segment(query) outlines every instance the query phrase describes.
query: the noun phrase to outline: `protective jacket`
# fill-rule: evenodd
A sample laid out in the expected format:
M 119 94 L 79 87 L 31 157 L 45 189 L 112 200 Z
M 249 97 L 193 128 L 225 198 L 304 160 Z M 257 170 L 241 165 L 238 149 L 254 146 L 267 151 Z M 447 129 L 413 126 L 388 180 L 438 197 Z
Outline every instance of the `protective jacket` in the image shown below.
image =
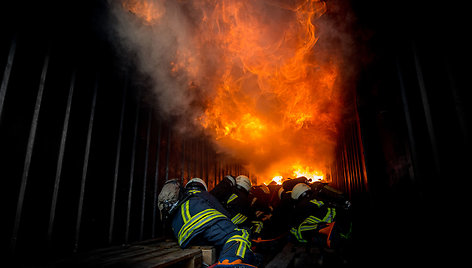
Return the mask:
M 270 192 L 265 192 L 260 186 L 256 186 L 251 188 L 250 194 L 254 196 L 251 204 L 251 214 L 254 218 L 251 221 L 251 226 L 253 240 L 254 239 L 262 237 L 264 229 L 272 215 L 273 208 L 270 204 Z M 269 191 L 269 188 L 266 189 Z
M 264 233 L 266 237 L 270 237 L 272 238 L 277 237 L 287 232 L 290 228 L 291 220 L 293 219 L 294 209 L 294 200 L 290 197 L 290 193 L 282 192 L 280 197 L 280 199 L 277 192 L 272 202 L 274 209 L 271 217 L 269 221 L 265 226 Z M 277 188 L 281 189 L 281 186 Z
M 319 231 L 330 224 L 334 222 L 336 215 L 336 208 L 328 207 L 324 202 L 311 197 L 305 197 L 296 204 L 294 213 L 295 219 L 291 225 L 290 231 L 297 240 L 297 241 L 302 243 L 313 242 L 320 242 L 324 240 L 320 234 Z
M 179 244 L 183 249 L 191 245 L 214 245 L 221 253 L 217 262 L 234 267 L 249 267 L 245 264 L 252 264 L 256 261 L 254 255 L 250 248 L 251 246 L 248 230 L 240 229 L 228 218 L 229 214 L 221 205 L 215 197 L 205 191 L 191 189 L 186 191 L 184 201 L 176 211 L 172 218 L 172 230 Z
M 229 198 L 233 192 L 233 188 L 235 187 L 228 177 L 229 176 L 225 176 L 209 193 L 216 197 L 216 198 L 220 203 L 224 204 Z
M 254 197 L 245 190 L 238 186 L 235 186 L 232 193 L 225 203 L 225 208 L 229 211 L 231 221 L 235 224 L 240 228 L 250 229 L 250 221 L 254 218 L 252 214 L 251 203 Z

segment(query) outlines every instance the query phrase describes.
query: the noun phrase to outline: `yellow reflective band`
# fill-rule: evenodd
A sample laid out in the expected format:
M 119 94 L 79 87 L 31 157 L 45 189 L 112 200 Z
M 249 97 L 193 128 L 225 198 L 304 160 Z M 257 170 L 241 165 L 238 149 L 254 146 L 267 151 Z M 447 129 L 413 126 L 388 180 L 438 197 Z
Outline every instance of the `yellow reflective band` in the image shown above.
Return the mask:
M 240 224 L 246 221 L 247 219 L 248 218 L 240 213 L 236 214 L 231 220 L 234 224 Z
M 249 239 L 249 232 L 245 229 L 237 229 L 239 230 L 243 233 L 242 236 L 242 237 L 248 241 L 248 243 L 250 243 L 248 239 Z
M 200 221 L 204 218 L 214 214 L 218 213 L 216 210 L 212 209 L 207 209 L 197 214 L 188 221 L 188 222 L 184 224 L 179 232 L 179 236 L 190 228 L 192 228 L 194 224 L 198 223 Z
M 308 242 L 302 238 L 300 230 L 297 229 L 293 227 L 294 228 L 291 228 L 290 232 L 293 234 L 298 241 L 303 243 Z
M 213 213 L 212 210 L 213 209 L 207 209 L 197 214 L 184 224 L 179 231 L 178 235 L 179 239 L 181 238 L 183 233 L 184 233 L 196 223 L 204 217 L 205 217 Z
M 242 215 L 239 213 L 235 215 L 231 220 L 233 223 L 237 224 L 239 221 Z
M 238 197 L 236 194 L 232 194 L 229 198 L 227 202 L 227 204 L 228 204 L 234 200 Z
M 335 208 L 328 208 L 328 212 L 327 213 L 323 219 L 324 222 L 331 223 L 334 219 L 336 215 L 336 211 Z
M 311 216 L 307 218 L 302 222 L 302 224 L 307 223 L 317 223 L 321 222 L 321 220 L 313 216 Z
M 184 224 L 188 222 L 191 217 L 189 210 L 189 201 L 187 201 L 181 206 L 181 210 L 182 218 L 184 222 Z
M 312 203 L 318 206 L 319 207 L 323 206 L 324 204 L 324 202 L 316 200 L 317 199 L 314 199 L 310 201 Z
M 242 258 L 246 257 L 245 256 L 246 250 L 246 245 L 244 243 L 240 243 L 240 244 L 237 251 L 237 255 L 241 257 Z
M 182 245 L 191 235 L 194 231 L 201 227 L 205 224 L 214 219 L 221 217 L 226 217 L 226 216 L 214 209 L 207 209 L 193 216 L 188 222 L 183 225 L 178 234 L 178 239 L 179 245 Z
M 202 192 L 200 190 L 192 189 L 187 192 L 194 194 Z
M 315 230 L 318 226 L 319 225 L 310 225 L 306 226 L 302 226 L 299 228 L 301 232 L 302 231 Z
M 242 258 L 244 258 L 246 251 L 246 247 L 249 248 L 250 248 L 251 244 L 247 239 L 248 238 L 244 238 L 245 235 L 243 233 L 243 236 L 237 235 L 233 236 L 229 239 L 228 239 L 226 243 L 228 243 L 234 241 L 238 243 L 239 243 L 239 245 L 236 254 Z
M 187 221 L 191 219 L 191 216 L 189 210 L 189 201 L 186 201 L 185 211 L 187 219 Z
M 185 232 L 180 236 L 179 237 L 179 245 L 182 245 L 191 235 L 195 230 L 197 230 L 210 221 L 216 219 L 216 218 L 225 217 L 223 214 L 212 214 L 204 218 L 204 220 L 200 221 L 193 227 Z
M 262 230 L 263 226 L 263 222 L 261 221 L 252 221 L 252 223 L 255 227 L 255 228 L 254 232 L 256 233 L 260 233 Z

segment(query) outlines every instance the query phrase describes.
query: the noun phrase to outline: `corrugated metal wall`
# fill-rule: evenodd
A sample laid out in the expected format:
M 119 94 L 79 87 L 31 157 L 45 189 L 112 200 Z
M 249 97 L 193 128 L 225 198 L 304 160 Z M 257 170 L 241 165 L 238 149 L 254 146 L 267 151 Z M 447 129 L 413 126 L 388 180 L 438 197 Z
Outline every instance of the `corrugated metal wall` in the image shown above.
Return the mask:
M 365 195 L 368 191 L 368 184 L 365 164 L 363 143 L 362 142 L 359 121 L 356 110 L 354 118 L 346 123 L 343 127 L 338 139 L 335 154 L 335 159 L 333 164 L 330 168 L 330 176 L 333 186 L 346 193 L 349 198 L 352 199 L 353 195 Z
M 162 227 L 156 205 L 157 194 L 166 179 L 180 178 L 185 182 L 190 177 L 202 177 L 211 187 L 226 174 L 244 173 L 242 166 L 215 150 L 203 134 L 184 135 L 172 130 L 173 122 L 159 117 L 158 108 L 153 103 L 153 94 L 145 91 L 146 86 L 133 84 L 133 68 L 120 65 L 107 40 L 101 40 L 91 29 L 84 29 L 82 33 L 66 34 L 51 30 L 41 32 L 20 27 L 11 29 L 2 39 L 0 66 L 2 72 L 0 94 L 0 168 L 2 207 L 4 226 L 1 230 L 1 248 L 17 256 L 28 256 L 32 263 L 58 255 L 154 238 L 162 235 Z

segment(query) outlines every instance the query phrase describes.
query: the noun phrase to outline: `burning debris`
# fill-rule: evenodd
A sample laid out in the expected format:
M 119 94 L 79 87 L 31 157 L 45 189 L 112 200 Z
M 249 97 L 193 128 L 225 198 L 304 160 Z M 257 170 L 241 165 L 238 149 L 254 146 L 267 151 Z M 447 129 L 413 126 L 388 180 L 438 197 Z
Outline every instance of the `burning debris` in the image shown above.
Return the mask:
M 333 152 L 343 107 L 341 87 L 342 81 L 342 53 L 332 53 L 333 49 L 343 44 L 323 44 L 319 32 L 329 35 L 333 27 L 323 16 L 329 8 L 325 2 L 318 0 L 281 1 L 207 0 L 182 1 L 150 0 L 123 0 L 121 4 L 114 7 L 116 18 L 115 28 L 121 41 L 120 45 L 132 55 L 143 74 L 151 78 L 159 107 L 163 115 L 179 118 L 179 130 L 188 133 L 194 133 L 196 129 L 201 129 L 211 138 L 220 152 L 228 153 L 242 162 L 250 173 L 260 178 L 304 176 L 317 180 L 321 179 L 333 160 Z

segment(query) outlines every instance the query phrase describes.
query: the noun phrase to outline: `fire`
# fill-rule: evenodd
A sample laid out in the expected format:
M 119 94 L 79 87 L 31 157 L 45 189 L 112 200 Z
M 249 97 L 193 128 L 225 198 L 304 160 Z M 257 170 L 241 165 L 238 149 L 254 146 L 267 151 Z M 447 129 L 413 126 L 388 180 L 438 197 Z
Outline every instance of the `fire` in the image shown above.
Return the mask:
M 219 149 L 240 160 L 257 178 L 271 178 L 280 183 L 281 178 L 272 174 L 283 174 L 286 178 L 303 176 L 317 180 L 324 178 L 321 171 L 331 164 L 341 112 L 341 96 L 339 87 L 341 55 L 329 54 L 331 45 L 318 46 L 319 42 L 323 42 L 318 33 L 323 24 L 317 24 L 327 10 L 327 4 L 320 0 L 273 0 L 259 1 L 237 0 L 197 0 L 191 1 L 157 0 L 124 0 L 123 6 L 162 33 L 171 33 L 175 51 L 166 52 L 172 59 L 167 62 L 169 77 L 186 86 L 185 93 L 180 95 L 190 96 L 192 105 L 200 107 L 192 113 L 194 124 L 200 127 L 212 138 Z M 159 36 L 152 42 L 159 42 Z M 166 64 L 159 62 L 160 67 Z M 157 57 L 161 60 L 166 57 Z
M 310 169 L 310 167 L 304 167 L 297 165 L 299 166 L 295 166 L 296 170 L 293 171 L 293 175 L 295 178 L 300 177 L 305 177 L 312 180 L 312 181 L 316 181 L 323 180 L 324 177 L 322 172 L 315 170 Z
M 319 170 L 315 170 L 307 166 L 305 167 L 298 163 L 296 163 L 282 171 L 277 172 L 276 174 L 285 174 L 284 176 L 280 175 L 273 176 L 271 180 L 267 181 L 264 181 L 265 184 L 269 184 L 272 181 L 280 185 L 285 180 L 290 178 L 292 179 L 302 177 L 306 177 L 307 179 L 311 179 L 312 182 L 317 181 L 323 180 L 324 176 L 323 172 Z
M 276 176 L 272 178 L 272 181 L 276 182 L 277 184 L 281 185 L 282 183 L 283 176 Z
M 122 3 L 123 7 L 143 20 L 146 25 L 151 25 L 157 22 L 161 18 L 164 13 L 163 4 L 163 0 L 157 0 L 153 1 L 145 0 L 127 0 Z

